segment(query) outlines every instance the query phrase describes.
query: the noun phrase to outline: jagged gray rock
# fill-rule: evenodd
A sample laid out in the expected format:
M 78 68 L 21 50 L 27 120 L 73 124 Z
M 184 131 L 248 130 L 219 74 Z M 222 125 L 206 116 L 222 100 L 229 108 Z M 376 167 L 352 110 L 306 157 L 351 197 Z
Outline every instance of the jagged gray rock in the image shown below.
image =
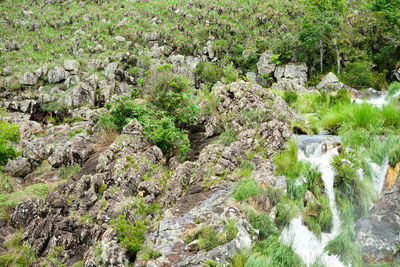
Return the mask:
M 67 78 L 68 74 L 64 69 L 63 67 L 57 66 L 48 71 L 48 82 L 51 83 L 56 83 L 64 81 Z
M 38 80 L 38 76 L 37 78 L 33 73 L 29 72 L 27 72 L 23 74 L 20 79 L 20 83 L 23 85 L 33 86 L 37 84 Z
M 12 175 L 10 176 L 24 177 L 30 173 L 31 169 L 31 165 L 28 159 L 23 157 L 19 157 L 14 160 L 9 160 L 2 170 L 3 172 Z

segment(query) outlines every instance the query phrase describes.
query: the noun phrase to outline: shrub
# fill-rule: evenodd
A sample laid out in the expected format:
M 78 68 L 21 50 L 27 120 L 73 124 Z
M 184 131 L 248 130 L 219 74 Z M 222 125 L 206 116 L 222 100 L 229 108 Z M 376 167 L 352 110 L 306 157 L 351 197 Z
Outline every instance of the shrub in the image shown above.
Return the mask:
M 178 127 L 188 127 L 192 125 L 196 122 L 199 110 L 198 106 L 194 102 L 194 97 L 191 93 L 188 82 L 182 76 L 170 75 L 172 74 L 167 72 L 161 75 L 150 95 L 150 102 L 155 106 L 165 111 L 174 121 Z
M 98 125 L 104 129 L 108 129 L 112 128 L 120 130 L 133 118 L 136 118 L 144 127 L 144 133 L 151 143 L 160 147 L 164 154 L 180 154 L 183 158 L 190 148 L 190 142 L 188 137 L 186 131 L 180 129 L 175 126 L 173 118 L 168 116 L 166 112 L 161 110 L 155 110 L 146 104 L 140 103 L 126 97 L 116 98 L 116 102 L 109 114 L 103 114 L 98 121 Z
M 297 101 L 298 97 L 298 95 L 296 91 L 292 90 L 288 90 L 284 92 L 284 94 L 283 98 L 288 105 L 291 105 Z
M 118 233 L 118 240 L 122 247 L 126 248 L 132 256 L 136 256 L 136 254 L 141 248 L 145 240 L 145 233 L 148 228 L 148 222 L 144 220 L 137 220 L 133 223 L 127 219 L 125 214 L 121 214 L 116 221 L 114 219 L 110 221 L 113 227 Z
M 371 70 L 372 70 L 372 63 L 367 61 L 360 61 L 362 62 L 358 62 L 348 63 L 341 77 L 344 82 L 349 85 L 356 88 L 360 89 L 364 89 L 368 87 L 372 86 L 374 80 L 373 77 Z
M 4 165 L 7 163 L 8 159 L 12 159 L 16 157 L 18 153 L 10 142 L 19 142 L 20 138 L 20 136 L 18 130 L 19 126 L 8 122 L 8 121 L 2 119 L 3 111 L 0 110 L 0 166 Z
M 259 190 L 257 182 L 253 179 L 245 179 L 236 183 L 236 184 L 233 190 L 233 195 L 236 201 L 244 201 L 248 199 L 253 196 L 257 195 Z
M 216 82 L 220 81 L 223 75 L 223 71 L 221 67 L 214 63 L 206 62 L 202 62 L 197 65 L 196 70 L 196 74 L 201 83 L 205 83 L 208 88 L 211 88 Z
M 285 195 L 281 197 L 281 201 L 279 201 L 276 207 L 277 207 L 277 215 L 275 219 L 275 222 L 278 228 L 281 229 L 290 223 L 291 219 L 295 218 L 298 214 L 298 206 L 296 202 L 295 202 L 286 195 Z
M 277 234 L 278 230 L 273 222 L 267 213 L 259 213 L 252 211 L 250 211 L 247 216 L 248 223 L 249 222 L 252 226 L 252 227 L 259 230 L 259 238 L 262 240 L 273 234 Z
M 238 231 L 238 230 L 235 225 L 235 222 L 231 219 L 229 219 L 227 223 L 224 227 L 226 238 L 228 242 L 232 240 L 237 237 Z

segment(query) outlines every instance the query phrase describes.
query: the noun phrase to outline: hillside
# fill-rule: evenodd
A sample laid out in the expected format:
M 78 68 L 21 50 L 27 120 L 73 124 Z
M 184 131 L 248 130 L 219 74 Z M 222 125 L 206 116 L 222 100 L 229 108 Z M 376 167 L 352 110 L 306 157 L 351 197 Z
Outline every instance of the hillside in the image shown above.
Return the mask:
M 400 194 L 400 0 L 309 1 L 305 0 L 218 0 L 87 0 L 0 0 L 0 266 L 304 266 L 398 266 L 400 262 L 400 215 L 398 206 Z

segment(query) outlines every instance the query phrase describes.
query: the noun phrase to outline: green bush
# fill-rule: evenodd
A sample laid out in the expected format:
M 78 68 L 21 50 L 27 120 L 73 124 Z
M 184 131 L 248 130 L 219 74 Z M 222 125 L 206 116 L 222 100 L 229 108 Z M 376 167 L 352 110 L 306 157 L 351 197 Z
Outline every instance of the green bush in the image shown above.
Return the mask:
M 341 90 L 337 91 L 335 95 L 330 95 L 329 98 L 329 105 L 332 106 L 340 103 L 345 104 L 350 104 L 351 102 L 351 97 L 347 89 L 339 89 Z
M 233 195 L 236 201 L 244 201 L 248 199 L 253 196 L 257 196 L 259 189 L 259 187 L 257 183 L 254 179 L 244 179 L 236 183 L 233 190 Z
M 229 128 L 220 134 L 218 141 L 219 144 L 224 144 L 222 145 L 228 146 L 232 143 L 236 141 L 237 141 L 237 132 L 234 130 L 230 128 Z
M 196 123 L 199 110 L 198 106 L 194 103 L 194 97 L 191 92 L 187 81 L 183 77 L 174 75 L 170 72 L 166 72 L 161 74 L 155 86 L 150 95 L 150 102 L 155 106 L 165 111 L 173 120 L 178 127 L 188 127 Z
M 161 110 L 156 110 L 147 104 L 143 103 L 138 103 L 134 100 L 124 97 L 116 99 L 115 103 L 111 110 L 110 114 L 104 114 L 99 118 L 98 125 L 104 129 L 109 129 L 111 128 L 121 130 L 132 118 L 136 118 L 144 127 L 144 133 L 151 143 L 160 147 L 164 154 L 170 155 L 173 154 L 180 154 L 183 158 L 190 148 L 190 142 L 186 131 L 180 129 L 175 126 L 174 118 L 168 116 L 166 112 Z
M 298 97 L 298 95 L 296 91 L 292 90 L 288 90 L 284 92 L 284 94 L 283 98 L 287 104 L 291 106 L 293 104 L 297 101 Z
M 120 214 L 117 220 L 111 220 L 110 222 L 113 228 L 117 231 L 118 235 L 118 240 L 122 247 L 126 248 L 131 255 L 136 256 L 136 254 L 141 248 L 145 240 L 145 234 L 148 228 L 148 222 L 144 220 L 137 220 L 133 223 L 127 219 L 125 214 Z
M 247 216 L 248 223 L 249 222 L 252 226 L 252 227 L 258 230 L 259 230 L 259 238 L 262 240 L 273 234 L 277 234 L 278 230 L 273 222 L 267 213 L 258 213 L 254 211 L 250 211 Z
M 223 74 L 223 69 L 218 65 L 214 63 L 206 62 L 202 62 L 197 65 L 196 70 L 196 74 L 201 83 L 205 83 L 208 88 L 211 88 L 214 84 L 222 79 L 224 72 Z
M 6 164 L 8 160 L 8 159 L 12 159 L 16 157 L 18 154 L 13 145 L 9 143 L 11 142 L 19 142 L 20 138 L 20 136 L 18 130 L 19 126 L 8 122 L 8 121 L 2 119 L 3 111 L 0 110 L 0 166 L 2 166 Z
M 345 83 L 355 88 L 360 89 L 364 89 L 369 87 L 373 85 L 374 79 L 372 73 L 372 63 L 367 61 L 360 61 L 362 62 L 358 62 L 348 63 L 341 77 L 344 82 Z
M 278 228 L 281 229 L 285 226 L 289 224 L 291 220 L 297 216 L 299 211 L 298 204 L 287 196 L 288 195 L 285 195 L 281 197 L 281 201 L 279 201 L 276 207 L 277 207 L 277 215 L 275 219 L 275 222 Z

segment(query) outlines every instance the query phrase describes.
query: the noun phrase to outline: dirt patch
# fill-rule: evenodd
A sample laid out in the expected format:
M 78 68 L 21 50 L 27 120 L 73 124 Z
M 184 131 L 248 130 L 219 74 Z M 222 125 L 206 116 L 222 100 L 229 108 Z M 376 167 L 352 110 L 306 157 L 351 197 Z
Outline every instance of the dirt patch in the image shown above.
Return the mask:
M 216 191 L 214 190 L 210 190 L 212 191 L 200 192 L 186 195 L 178 201 L 174 208 L 173 214 L 178 217 L 181 216 L 191 210 L 191 209 L 195 207 L 201 202 L 207 199 L 209 195 Z
M 187 154 L 188 160 L 193 161 L 197 160 L 198 159 L 201 152 L 206 146 L 215 141 L 218 139 L 218 136 L 208 137 L 206 137 L 204 132 L 195 132 L 189 134 L 190 145 L 190 149 Z

